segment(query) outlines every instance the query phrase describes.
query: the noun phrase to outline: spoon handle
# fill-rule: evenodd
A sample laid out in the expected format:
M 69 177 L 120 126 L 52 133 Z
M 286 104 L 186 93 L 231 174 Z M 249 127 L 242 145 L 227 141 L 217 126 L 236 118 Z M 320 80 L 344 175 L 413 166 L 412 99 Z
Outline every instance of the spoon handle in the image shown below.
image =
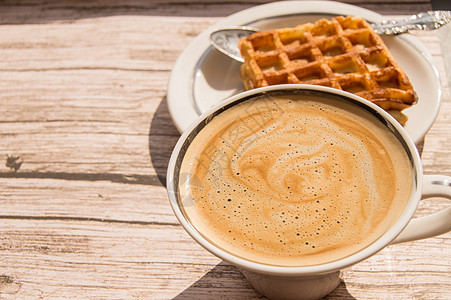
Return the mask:
M 371 24 L 376 33 L 380 34 L 393 35 L 404 33 L 410 30 L 431 30 L 436 29 L 450 22 L 451 20 L 451 11 L 438 10 L 436 11 L 429 11 L 420 13 L 412 16 L 406 19 L 398 20 L 387 20 L 380 23 L 375 23 Z

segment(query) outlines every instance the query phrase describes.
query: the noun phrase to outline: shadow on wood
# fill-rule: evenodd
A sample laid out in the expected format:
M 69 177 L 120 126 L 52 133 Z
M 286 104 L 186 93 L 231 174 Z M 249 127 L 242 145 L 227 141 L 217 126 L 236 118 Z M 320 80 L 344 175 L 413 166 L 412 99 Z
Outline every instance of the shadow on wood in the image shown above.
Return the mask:
M 261 295 L 253 289 L 239 270 L 238 268 L 225 262 L 221 262 L 212 269 L 197 281 L 174 298 L 174 300 L 195 299 L 268 299 Z M 330 294 L 324 298 L 328 300 L 337 299 L 352 300 L 356 298 L 349 294 L 345 282 L 341 282 L 339 286 Z
M 194 299 L 267 299 L 256 292 L 249 284 L 238 268 L 225 262 L 221 262 L 208 272 L 202 277 L 174 298 L 175 300 Z
M 163 186 L 166 186 L 166 176 L 167 168 L 172 151 L 180 135 L 177 130 L 170 116 L 167 103 L 167 99 L 165 96 L 160 103 L 151 121 L 149 133 L 149 150 L 150 158 L 158 178 Z

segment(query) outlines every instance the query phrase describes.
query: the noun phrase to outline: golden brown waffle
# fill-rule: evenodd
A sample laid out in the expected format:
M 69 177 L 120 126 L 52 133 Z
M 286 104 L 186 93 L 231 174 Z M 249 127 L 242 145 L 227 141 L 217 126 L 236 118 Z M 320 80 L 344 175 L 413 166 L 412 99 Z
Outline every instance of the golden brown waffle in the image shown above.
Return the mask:
M 246 89 L 250 89 L 278 84 L 301 83 L 327 86 L 351 92 L 373 102 L 392 114 L 401 124 L 405 124 L 407 117 L 400 111 L 416 103 L 417 98 L 409 79 L 396 62 L 378 34 L 376 34 L 368 23 L 361 18 L 339 16 L 330 20 L 322 19 L 314 23 L 308 23 L 292 28 L 285 28 L 255 33 L 239 41 L 239 47 L 244 60 L 241 70 L 241 76 Z

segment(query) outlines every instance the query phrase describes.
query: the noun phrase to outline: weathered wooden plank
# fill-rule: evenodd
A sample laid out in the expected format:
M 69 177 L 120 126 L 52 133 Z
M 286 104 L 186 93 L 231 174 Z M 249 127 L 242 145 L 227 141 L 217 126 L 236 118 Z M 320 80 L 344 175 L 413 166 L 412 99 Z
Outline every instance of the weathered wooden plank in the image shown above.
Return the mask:
M 63 222 L 74 220 L 88 221 L 93 220 L 100 220 L 106 222 L 121 222 L 178 225 L 178 222 L 174 216 L 170 207 L 166 190 L 158 180 L 159 186 L 137 181 L 135 177 L 119 176 L 115 179 L 112 174 L 107 174 L 101 178 L 92 178 L 85 176 L 64 179 L 28 178 L 7 179 L 0 178 L 0 218 L 11 219 L 59 219 Z
M 28 24 L 2 25 L 3 30 L 0 42 L 0 50 L 6 57 L 10 57 L 15 59 L 1 60 L 0 65 L 1 70 L 21 71 L 26 70 L 32 71 L 61 70 L 115 70 L 168 71 L 180 52 L 193 38 L 217 19 L 213 18 L 183 19 L 172 17 L 148 16 L 106 16 L 99 19 L 87 19 L 75 20 L 69 23 Z M 160 39 L 152 38 L 164 34 L 166 38 Z
M 236 268 L 221 262 L 191 240 L 181 227 L 153 224 L 134 224 L 94 221 L 67 221 L 62 223 L 57 220 L 13 220 L 0 218 L 0 249 L 3 284 L 0 284 L 0 296 L 11 299 L 41 296 L 63 298 L 69 297 L 94 298 L 150 298 L 154 299 L 212 297 L 258 298 L 258 294 L 253 291 Z M 344 283 L 329 298 L 347 295 L 362 299 L 382 299 L 388 297 L 392 299 L 421 298 L 445 298 L 451 294 L 450 278 L 449 249 L 451 241 L 449 236 L 389 247 L 365 261 L 344 271 Z
M 0 282 L 0 296 L 24 299 L 28 297 L 87 298 L 99 297 L 116 299 L 135 297 L 166 299 L 170 298 L 201 277 L 219 262 L 215 257 L 202 255 L 205 251 L 193 242 L 180 226 L 167 226 L 147 224 L 136 224 L 75 221 L 60 222 L 56 220 L 22 220 L 0 219 L 1 227 L 0 249 L 1 257 L 1 275 L 10 279 L 19 289 L 10 293 L 11 287 Z
M 179 1 L 165 1 L 161 0 L 147 1 L 143 1 L 139 0 L 123 2 L 124 1 L 97 1 L 88 3 L 75 1 L 67 1 L 62 5 L 56 1 L 21 1 L 7 2 L 0 5 L 0 23 L 6 24 L 29 23 L 44 23 L 58 21 L 63 21 L 70 22 L 75 19 L 88 18 L 97 18 L 112 15 L 150 15 L 196 17 L 214 16 L 223 17 L 244 9 L 252 7 L 256 5 L 272 2 L 267 0 L 263 1 L 259 0 L 243 1 L 214 1 L 208 0 L 192 2 L 187 0 Z M 393 12 L 400 14 L 406 14 L 429 10 L 431 9 L 430 1 L 418 0 L 384 1 L 372 0 L 368 1 L 354 0 L 346 0 L 345 3 L 351 4 L 373 10 L 382 14 L 393 14 Z M 14 10 L 14 14 L 9 13 Z
M 83 180 L 83 174 L 87 175 L 85 180 L 97 180 L 128 181 L 119 177 L 121 176 L 135 178 L 143 184 L 156 184 L 151 177 L 166 177 L 167 165 L 178 136 L 151 135 L 150 137 L 145 135 L 137 136 L 109 134 L 89 134 L 61 134 L 45 135 L 39 134 L 2 137 L 2 142 L 7 146 L 0 147 L 0 178 L 40 178 L 71 179 L 72 175 L 78 180 Z M 19 170 L 15 173 L 5 165 L 9 156 L 17 155 L 23 162 Z

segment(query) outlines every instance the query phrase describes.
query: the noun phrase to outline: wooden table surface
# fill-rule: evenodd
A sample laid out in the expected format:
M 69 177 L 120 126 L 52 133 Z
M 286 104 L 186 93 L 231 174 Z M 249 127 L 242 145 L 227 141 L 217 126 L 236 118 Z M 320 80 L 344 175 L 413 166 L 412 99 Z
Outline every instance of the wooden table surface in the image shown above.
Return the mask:
M 29 1 L 0 1 L 0 299 L 53 299 L 76 298 L 103 299 L 246 299 L 264 298 L 252 289 L 237 268 L 211 255 L 192 240 L 174 217 L 166 194 L 165 181 L 168 159 L 179 136 L 168 111 L 167 85 L 172 66 L 181 52 L 199 33 L 230 14 L 269 1 L 155 1 Z M 367 260 L 345 270 L 343 283 L 327 298 L 360 299 L 451 299 L 451 233 L 434 238 L 391 246 Z M 441 111 L 423 143 L 422 159 L 425 173 L 451 175 L 451 125 L 450 70 L 445 67 L 450 59 L 443 36 L 449 36 L 449 25 L 437 31 L 413 33 L 430 51 L 440 75 L 443 88 Z M 431 9 L 430 1 L 365 1 L 351 0 L 346 2 L 370 9 L 387 16 L 407 15 Z M 416 214 L 420 216 L 450 205 L 448 200 L 433 199 L 422 202 Z

